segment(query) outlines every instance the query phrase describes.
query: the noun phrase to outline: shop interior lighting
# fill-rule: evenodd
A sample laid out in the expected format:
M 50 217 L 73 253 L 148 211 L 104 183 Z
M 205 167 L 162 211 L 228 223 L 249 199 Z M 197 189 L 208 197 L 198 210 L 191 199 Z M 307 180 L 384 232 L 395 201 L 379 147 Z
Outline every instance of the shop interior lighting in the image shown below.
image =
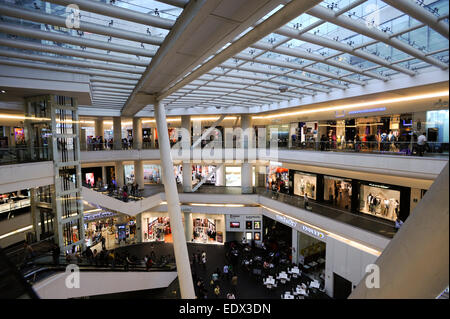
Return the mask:
M 361 107 L 374 106 L 382 104 L 391 104 L 396 103 L 413 101 L 441 97 L 449 97 L 449 91 L 441 91 L 425 94 L 417 95 L 386 99 L 363 102 L 351 104 L 341 105 L 330 107 L 326 107 L 314 109 L 304 110 L 285 113 L 265 115 L 259 116 L 253 116 L 252 119 L 266 119 L 281 118 L 301 115 L 319 113 L 333 111 L 338 111 L 355 108 Z

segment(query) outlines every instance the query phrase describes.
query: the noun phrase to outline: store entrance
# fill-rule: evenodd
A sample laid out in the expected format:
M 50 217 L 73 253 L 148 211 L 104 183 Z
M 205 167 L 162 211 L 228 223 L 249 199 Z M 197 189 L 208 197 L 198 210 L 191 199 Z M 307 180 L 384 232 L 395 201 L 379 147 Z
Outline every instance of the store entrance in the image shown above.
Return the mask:
M 333 273 L 333 297 L 336 299 L 347 299 L 350 294 L 351 294 L 352 290 L 352 283 L 344 278 L 340 276 L 335 273 Z
M 148 232 L 144 233 L 144 241 L 156 241 L 160 242 L 173 243 L 169 217 L 156 217 L 148 221 Z

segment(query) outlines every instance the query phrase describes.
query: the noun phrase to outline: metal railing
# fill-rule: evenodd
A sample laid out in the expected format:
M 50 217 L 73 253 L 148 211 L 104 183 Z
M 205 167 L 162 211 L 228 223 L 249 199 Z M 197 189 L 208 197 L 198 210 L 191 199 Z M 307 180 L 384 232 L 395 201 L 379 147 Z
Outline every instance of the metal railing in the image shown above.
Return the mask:
M 52 160 L 50 152 L 49 147 L 36 147 L 18 146 L 16 147 L 0 148 L 0 165 L 3 165 L 32 162 L 47 161 Z
M 293 142 L 291 146 L 287 146 L 288 142 L 278 142 L 278 149 L 317 151 L 347 152 L 358 153 L 368 153 L 382 155 L 424 156 L 449 156 L 449 143 L 432 142 L 428 142 L 424 145 L 420 145 L 416 142 L 400 141 L 385 142 L 375 141 L 367 141 L 349 142 L 325 141 Z M 116 150 L 111 143 L 88 143 L 86 147 L 86 151 L 93 151 Z M 143 143 L 136 149 L 132 143 L 126 143 L 122 142 L 120 150 L 147 149 L 158 149 L 157 145 L 152 147 L 151 143 Z M 202 143 L 201 148 L 205 147 L 206 143 Z M 270 147 L 269 142 L 265 148 Z M 171 146 L 176 145 L 172 141 Z M 225 147 L 224 142 L 221 147 Z M 235 144 L 233 148 L 237 146 Z

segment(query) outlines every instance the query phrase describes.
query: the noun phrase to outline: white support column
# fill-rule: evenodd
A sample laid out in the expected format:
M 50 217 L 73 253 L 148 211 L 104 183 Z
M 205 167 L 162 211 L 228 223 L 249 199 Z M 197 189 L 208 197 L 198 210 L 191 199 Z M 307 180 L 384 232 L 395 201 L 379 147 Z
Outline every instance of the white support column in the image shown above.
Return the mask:
M 40 240 L 41 231 L 41 227 L 39 226 L 40 218 L 40 212 L 38 206 L 37 208 L 37 203 L 36 188 L 31 188 L 30 191 L 30 204 L 32 220 L 33 229 L 36 237 L 36 241 Z
M 140 213 L 136 215 L 136 243 L 142 243 L 142 213 Z
M 118 187 L 123 187 L 124 185 L 124 168 L 122 160 L 117 162 L 115 162 L 115 177 Z
M 137 117 L 133 118 L 133 149 L 142 149 L 142 142 L 143 138 L 142 133 L 142 119 L 140 118 L 135 118 Z
M 193 284 L 189 258 L 186 242 L 185 233 L 183 228 L 181 212 L 178 193 L 174 175 L 168 132 L 165 109 L 163 103 L 157 102 L 155 105 L 155 115 L 159 138 L 158 137 L 161 162 L 161 168 L 163 172 L 164 183 L 168 212 L 172 229 L 174 252 L 175 256 L 181 295 L 182 299 L 195 299 L 195 293 Z
M 95 136 L 100 136 L 104 137 L 104 132 L 103 119 L 102 117 L 95 119 Z
M 252 185 L 252 165 L 248 162 L 248 158 L 243 160 L 245 161 L 242 163 L 241 170 L 242 193 L 245 194 L 252 193 L 253 190 Z M 244 136 L 244 145 L 243 145 L 245 157 L 249 156 L 248 155 L 249 144 L 254 147 L 251 142 L 250 142 L 252 138 L 251 134 L 248 134 L 248 140 L 245 136 L 245 132 L 251 128 L 251 115 L 241 115 L 241 125 Z
M 86 129 L 82 128 L 81 127 L 79 131 L 80 137 L 80 150 L 82 151 L 86 151 L 87 149 Z
M 139 189 L 144 189 L 144 172 L 143 161 L 141 160 L 137 161 L 134 161 L 134 168 L 135 180 L 139 187 Z
M 192 167 L 190 159 L 190 155 L 188 159 L 183 159 L 182 170 L 183 192 L 192 192 Z M 190 134 L 182 134 L 182 150 L 190 150 L 191 144 L 191 120 L 190 116 L 181 116 L 182 123 L 181 124 L 182 129 L 187 131 Z
M 192 213 L 188 212 L 184 212 L 185 230 L 185 232 L 186 242 L 190 242 L 193 236 L 193 228 Z
M 122 148 L 122 134 L 121 121 L 121 117 L 113 117 L 113 149 L 116 150 L 121 150 Z
M 291 243 L 292 251 L 292 263 L 298 264 L 298 234 L 297 230 L 293 229 L 292 230 L 292 245 Z
M 154 149 L 156 148 L 156 128 L 151 128 L 151 148 Z
M 102 181 L 103 185 L 107 184 L 107 177 L 106 166 L 102 166 Z
M 219 167 L 216 171 L 216 182 L 215 186 L 225 186 L 225 162 L 223 165 Z

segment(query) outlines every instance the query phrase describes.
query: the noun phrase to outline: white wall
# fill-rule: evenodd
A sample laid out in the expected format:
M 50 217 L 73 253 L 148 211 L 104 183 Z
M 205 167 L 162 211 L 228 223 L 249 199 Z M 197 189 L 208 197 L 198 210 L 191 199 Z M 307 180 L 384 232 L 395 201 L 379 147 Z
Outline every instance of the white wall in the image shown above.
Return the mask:
M 43 186 L 54 184 L 53 162 L 49 161 L 44 162 L 26 163 L 21 164 L 5 165 L 0 166 L 0 193 L 4 193 Z
M 326 292 L 329 296 L 333 296 L 333 272 L 344 278 L 352 282 L 352 288 L 356 286 L 365 275 L 365 270 L 367 265 L 375 263 L 377 256 L 368 253 L 346 244 L 331 237 L 327 237 L 326 245 L 325 288 Z
M 34 285 L 33 288 L 41 299 L 63 299 L 97 295 L 117 293 L 119 292 L 134 291 L 168 287 L 173 280 L 177 277 L 177 272 L 133 272 L 79 272 L 80 283 L 79 288 L 74 288 L 70 289 L 66 287 L 66 279 L 70 273 L 60 273 L 46 279 Z

